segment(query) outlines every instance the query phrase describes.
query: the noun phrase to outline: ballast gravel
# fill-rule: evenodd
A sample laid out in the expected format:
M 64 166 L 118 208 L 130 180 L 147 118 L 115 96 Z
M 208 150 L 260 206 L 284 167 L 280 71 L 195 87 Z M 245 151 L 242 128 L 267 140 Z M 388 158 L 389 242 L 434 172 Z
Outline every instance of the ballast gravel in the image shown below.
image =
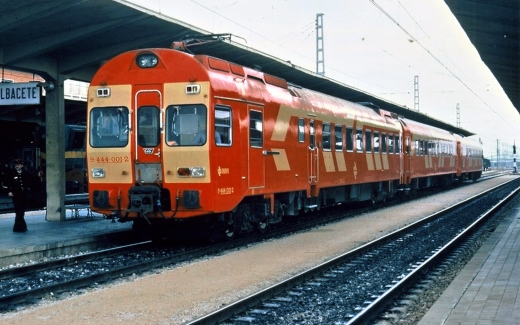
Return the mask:
M 123 279 L 117 283 L 95 287 L 61 299 L 46 298 L 34 306 L 0 315 L 0 324 L 42 325 L 47 324 L 180 324 L 196 318 L 312 267 L 401 227 L 414 222 L 447 206 L 511 179 L 514 176 L 505 176 L 454 189 L 422 199 L 414 200 L 379 211 L 367 213 L 305 232 L 279 239 L 267 241 L 211 258 L 202 259 L 160 270 L 149 274 Z

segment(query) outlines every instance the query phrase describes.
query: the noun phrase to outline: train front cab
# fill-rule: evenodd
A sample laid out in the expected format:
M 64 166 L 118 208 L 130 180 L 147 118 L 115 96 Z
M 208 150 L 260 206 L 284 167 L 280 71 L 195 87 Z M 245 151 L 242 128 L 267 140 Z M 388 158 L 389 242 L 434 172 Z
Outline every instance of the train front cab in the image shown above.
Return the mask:
M 220 105 L 213 110 L 208 110 L 208 101 L 198 101 L 201 97 L 194 96 L 190 98 L 193 103 L 181 104 L 167 104 L 179 102 L 179 88 L 185 91 L 191 91 L 192 85 L 165 85 L 165 90 L 149 87 L 145 89 L 134 89 L 134 96 L 117 96 L 135 99 L 135 114 L 130 114 L 128 107 L 133 107 L 131 101 L 125 103 L 119 99 L 116 105 L 111 104 L 109 97 L 94 104 L 90 111 L 89 168 L 92 174 L 91 183 L 91 195 L 93 208 L 106 213 L 117 211 L 123 216 L 135 218 L 153 214 L 162 219 L 175 217 L 180 218 L 212 212 L 204 207 L 212 207 L 210 198 L 212 171 L 210 165 L 210 150 L 218 146 L 222 148 L 229 147 L 231 143 L 231 114 L 229 108 Z M 196 85 L 203 88 L 203 92 L 209 92 L 208 83 Z M 163 98 L 166 103 L 166 109 L 161 110 Z M 119 87 L 115 86 L 109 90 L 113 93 Z M 93 88 L 92 92 L 98 92 L 101 88 Z M 181 102 L 187 103 L 185 97 Z
M 148 223 L 153 220 L 163 220 L 207 214 L 214 209 L 213 200 L 209 199 L 211 190 L 210 150 L 217 144 L 225 146 L 230 139 L 225 127 L 221 124 L 219 138 L 206 130 L 215 130 L 209 102 L 209 84 L 206 73 L 197 60 L 176 51 L 157 51 L 154 58 L 159 58 L 153 68 L 137 68 L 141 52 L 135 51 L 123 54 L 103 66 L 92 80 L 89 90 L 87 147 L 90 203 L 94 211 L 108 215 L 116 215 L 122 220 L 137 220 Z M 165 67 L 166 62 L 183 63 L 185 67 L 189 66 L 189 75 L 177 82 L 171 81 L 171 75 Z M 149 83 L 150 73 L 154 75 L 154 83 Z M 128 71 L 120 67 L 131 66 Z

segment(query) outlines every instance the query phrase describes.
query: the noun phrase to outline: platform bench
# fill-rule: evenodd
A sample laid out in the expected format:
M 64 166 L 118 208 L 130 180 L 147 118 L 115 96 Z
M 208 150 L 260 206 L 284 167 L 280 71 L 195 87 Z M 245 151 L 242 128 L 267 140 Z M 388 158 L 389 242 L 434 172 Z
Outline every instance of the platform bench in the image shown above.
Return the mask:
M 79 218 L 80 216 L 79 212 L 81 211 L 79 210 L 87 210 L 87 214 L 86 217 L 88 217 L 92 218 L 93 216 L 92 212 L 90 208 L 90 205 L 80 204 L 71 204 L 69 205 L 65 205 L 65 209 L 67 210 L 71 210 L 72 218 Z

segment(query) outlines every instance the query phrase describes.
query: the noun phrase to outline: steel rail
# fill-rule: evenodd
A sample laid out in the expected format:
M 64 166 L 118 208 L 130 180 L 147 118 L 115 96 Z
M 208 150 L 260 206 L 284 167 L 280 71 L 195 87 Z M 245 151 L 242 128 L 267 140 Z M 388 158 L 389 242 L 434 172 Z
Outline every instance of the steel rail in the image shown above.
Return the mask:
M 144 261 L 114 268 L 106 271 L 79 277 L 72 279 L 43 286 L 25 291 L 21 291 L 5 296 L 0 296 L 0 306 L 8 310 L 10 305 L 18 304 L 50 295 L 58 294 L 63 292 L 90 286 L 103 282 L 122 277 L 129 276 L 135 273 L 142 273 L 148 271 L 174 263 L 178 263 L 195 258 L 219 249 L 219 247 L 208 247 L 195 249 L 167 256 L 160 257 L 156 259 Z
M 520 192 L 520 187 L 513 191 L 483 214 L 474 222 L 462 232 L 441 248 L 425 261 L 419 265 L 400 281 L 379 297 L 359 313 L 346 324 L 367 324 L 374 320 L 377 315 L 392 302 L 397 295 L 413 285 L 419 279 L 424 275 L 425 271 L 438 264 L 441 259 L 453 252 L 454 248 L 458 246 L 474 233 L 474 231 L 492 216 L 497 210 L 503 206 L 515 195 Z
M 135 273 L 143 272 L 204 256 L 243 246 L 255 242 L 279 236 L 285 233 L 306 229 L 310 226 L 319 226 L 342 219 L 350 215 L 352 211 L 342 213 L 343 217 L 338 217 L 341 213 L 337 212 L 322 219 L 305 222 L 290 226 L 284 229 L 279 229 L 260 236 L 254 236 L 247 238 L 241 238 L 225 244 L 196 249 L 181 253 L 177 253 L 172 256 L 167 256 L 143 263 L 137 263 L 121 267 L 104 272 L 80 277 L 66 281 L 15 293 L 0 297 L 0 306 L 7 306 L 38 298 L 44 297 L 52 293 L 59 293 L 95 284 Z M 7 269 L 0 271 L 0 279 L 6 279 L 18 276 L 18 277 L 62 266 L 74 265 L 79 261 L 87 261 L 102 257 L 107 257 L 120 254 L 121 252 L 137 248 L 140 245 L 146 245 L 151 242 L 138 243 L 126 245 L 119 248 L 107 249 L 95 252 L 17 268 Z M 330 266 L 323 265 L 323 269 L 339 264 L 346 260 L 364 252 L 376 245 L 368 243 L 346 254 L 328 262 Z M 291 283 L 298 283 L 320 272 L 319 265 L 316 272 L 305 275 L 298 275 L 291 279 L 287 280 L 287 287 L 291 287 Z M 284 289 L 268 288 L 264 294 L 266 297 L 274 294 Z M 427 217 L 416 223 L 411 225 L 406 229 L 414 229 L 411 227 L 419 227 L 424 222 L 428 222 Z M 381 238 L 387 240 L 400 235 L 396 232 Z M 490 189 L 489 191 L 506 184 L 507 182 Z M 355 210 L 357 214 L 364 209 Z M 446 212 L 451 209 L 446 209 L 440 212 Z
M 343 264 L 388 241 L 400 237 L 405 233 L 417 228 L 431 221 L 464 205 L 516 180 L 517 179 L 513 179 L 489 189 L 472 197 L 455 204 L 423 218 L 413 223 L 359 247 L 329 260 L 312 268 L 246 297 L 210 313 L 193 320 L 183 323 L 183 325 L 207 325 L 216 324 L 226 320 L 282 292 L 316 276 L 338 265 Z M 359 319 L 360 324 L 362 319 L 371 313 L 365 308 L 356 317 L 350 320 Z M 381 297 L 368 306 L 379 305 L 379 301 L 384 302 Z
M 53 269 L 66 266 L 73 265 L 79 262 L 85 262 L 107 257 L 114 256 L 143 247 L 150 246 L 151 241 L 134 243 L 87 253 L 81 253 L 76 255 L 60 258 L 58 258 L 40 263 L 32 264 L 0 270 L 0 280 L 10 279 L 14 277 L 19 277 Z

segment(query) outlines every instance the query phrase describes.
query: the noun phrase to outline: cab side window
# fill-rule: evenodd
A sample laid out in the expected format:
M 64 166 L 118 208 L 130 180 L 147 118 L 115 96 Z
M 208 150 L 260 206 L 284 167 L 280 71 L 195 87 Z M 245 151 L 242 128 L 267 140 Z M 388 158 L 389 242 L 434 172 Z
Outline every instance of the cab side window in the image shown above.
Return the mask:
M 250 113 L 250 146 L 252 147 L 256 147 L 261 148 L 263 145 L 263 131 L 262 112 L 251 110 Z
M 304 142 L 305 138 L 305 131 L 304 124 L 304 120 L 303 118 L 299 118 L 298 121 L 298 141 L 300 142 Z
M 231 108 L 222 106 L 215 106 L 215 142 L 217 146 L 230 146 L 232 143 L 232 114 Z

